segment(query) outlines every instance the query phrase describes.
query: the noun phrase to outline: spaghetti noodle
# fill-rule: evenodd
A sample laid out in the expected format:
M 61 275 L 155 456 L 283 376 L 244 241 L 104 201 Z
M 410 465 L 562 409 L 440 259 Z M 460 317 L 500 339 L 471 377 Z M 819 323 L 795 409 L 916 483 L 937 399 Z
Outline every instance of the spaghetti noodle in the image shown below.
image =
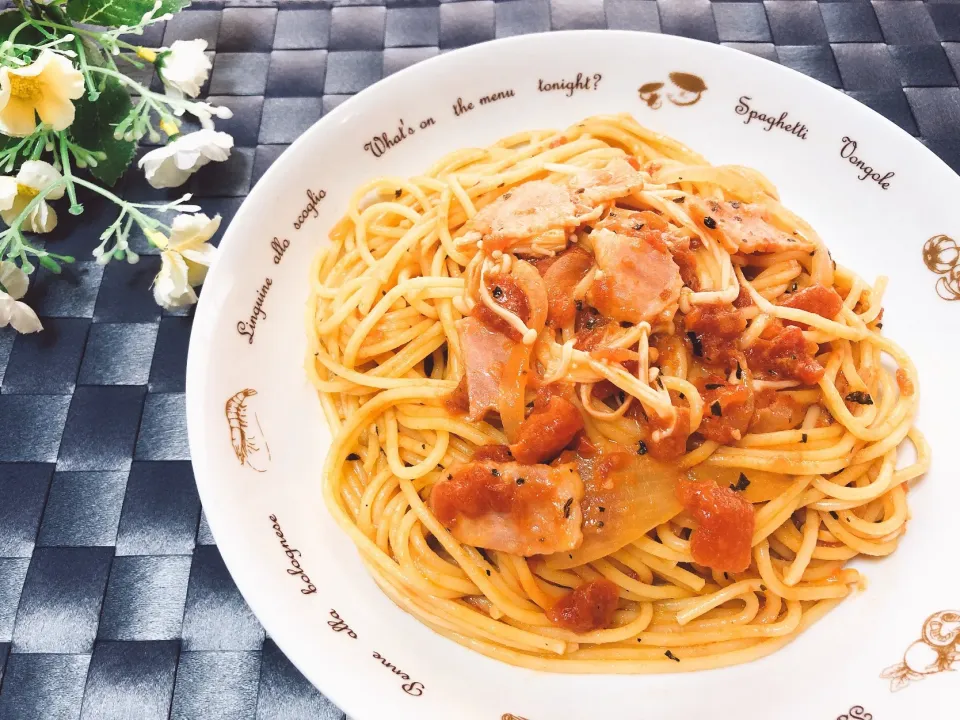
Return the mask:
M 309 340 L 307 368 L 335 437 L 324 470 L 324 493 L 330 512 L 355 543 L 377 583 L 395 603 L 447 638 L 508 663 L 550 671 L 642 673 L 703 669 L 750 661 L 782 647 L 863 582 L 849 559 L 893 553 L 907 525 L 907 485 L 929 467 L 929 448 L 912 423 L 918 403 L 917 373 L 907 354 L 881 334 L 884 277 L 871 286 L 833 260 L 813 228 L 780 204 L 775 187 L 757 172 L 740 166 L 713 166 L 684 146 L 621 115 L 592 117 L 566 130 L 519 133 L 484 149 L 465 149 L 447 155 L 419 177 L 381 177 L 360 187 L 314 263 L 306 323 Z M 916 460 L 898 468 L 897 451 L 907 441 L 915 447 Z

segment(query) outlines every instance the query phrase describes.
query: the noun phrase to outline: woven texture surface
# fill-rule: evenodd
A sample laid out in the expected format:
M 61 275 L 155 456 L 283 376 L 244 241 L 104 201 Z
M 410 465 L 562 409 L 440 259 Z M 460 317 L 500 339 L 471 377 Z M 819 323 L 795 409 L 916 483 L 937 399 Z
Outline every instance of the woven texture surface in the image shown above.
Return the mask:
M 213 719 L 340 719 L 344 715 L 304 680 L 268 637 L 234 586 L 203 518 L 189 460 L 184 409 L 184 375 L 192 312 L 164 313 L 154 303 L 149 288 L 160 259 L 140 240 L 141 263 L 98 266 L 89 255 L 101 230 L 113 219 L 113 208 L 89 198 L 79 222 L 64 214 L 50 247 L 79 259 L 58 278 L 41 269 L 27 297 L 47 329 L 29 337 L 0 330 L 0 720 Z M 200 36 L 208 41 L 214 65 L 206 94 L 235 113 L 217 126 L 233 134 L 237 147 L 227 163 L 204 168 L 188 185 L 208 214 L 221 213 L 225 227 L 250 188 L 291 141 L 344 99 L 405 66 L 454 48 L 515 34 L 579 28 L 609 28 L 658 31 L 727 44 L 786 65 L 850 94 L 917 136 L 956 170 L 960 168 L 960 2 L 905 0 L 714 2 L 707 0 L 384 0 L 303 2 L 195 2 L 192 8 L 150 31 L 140 42 L 153 47 Z M 160 197 L 133 171 L 120 182 L 122 196 L 140 201 Z

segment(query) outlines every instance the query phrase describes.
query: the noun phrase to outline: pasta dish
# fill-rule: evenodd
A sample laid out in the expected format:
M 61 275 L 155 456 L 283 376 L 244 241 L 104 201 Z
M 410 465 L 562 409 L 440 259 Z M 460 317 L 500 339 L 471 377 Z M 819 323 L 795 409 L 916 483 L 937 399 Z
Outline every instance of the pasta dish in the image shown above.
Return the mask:
M 715 166 L 677 141 L 644 128 L 628 115 L 591 117 L 563 131 L 521 132 L 484 149 L 458 149 L 415 178 L 380 177 L 358 188 L 313 265 L 307 313 L 308 370 L 335 438 L 323 471 L 325 500 L 334 518 L 352 539 L 377 583 L 395 603 L 438 633 L 491 657 L 529 668 L 566 672 L 647 673 L 712 668 L 756 659 L 779 649 L 865 582 L 850 559 L 892 554 L 906 529 L 908 485 L 929 466 L 929 448 L 913 424 L 918 402 L 918 375 L 908 355 L 882 334 L 884 277 L 870 284 L 836 262 L 812 227 L 781 204 L 775 187 L 756 170 L 734 165 Z

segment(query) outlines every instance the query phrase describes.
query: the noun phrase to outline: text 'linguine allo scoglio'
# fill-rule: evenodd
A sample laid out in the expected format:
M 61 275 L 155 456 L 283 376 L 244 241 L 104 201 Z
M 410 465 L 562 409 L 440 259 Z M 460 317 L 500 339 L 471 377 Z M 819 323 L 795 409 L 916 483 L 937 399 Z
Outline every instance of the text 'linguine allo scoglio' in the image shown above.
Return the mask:
M 451 152 L 418 177 L 380 177 L 359 188 L 311 269 L 307 368 L 335 437 L 323 473 L 326 503 L 384 591 L 398 605 L 447 638 L 508 663 L 550 671 L 640 673 L 703 669 L 750 661 L 782 647 L 862 583 L 849 559 L 893 553 L 907 525 L 907 485 L 929 467 L 929 448 L 913 424 L 918 402 L 917 374 L 909 357 L 881 333 L 885 277 L 870 285 L 834 261 L 813 228 L 780 204 L 775 187 L 755 170 L 737 166 L 712 166 L 688 148 L 621 115 L 592 117 L 564 131 L 525 131 L 485 148 Z M 909 439 L 917 459 L 898 468 L 897 451 Z

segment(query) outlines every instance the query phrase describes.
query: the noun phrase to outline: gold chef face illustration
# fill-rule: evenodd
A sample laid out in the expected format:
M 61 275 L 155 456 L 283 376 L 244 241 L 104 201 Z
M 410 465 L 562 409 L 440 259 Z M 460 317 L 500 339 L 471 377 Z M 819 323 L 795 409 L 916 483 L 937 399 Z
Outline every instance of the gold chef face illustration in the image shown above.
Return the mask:
M 676 105 L 681 106 L 688 106 L 697 103 L 701 98 L 702 93 L 706 91 L 707 87 L 703 80 L 699 76 L 687 73 L 679 72 L 673 72 L 669 74 L 670 80 L 674 87 L 667 92 L 668 99 Z

